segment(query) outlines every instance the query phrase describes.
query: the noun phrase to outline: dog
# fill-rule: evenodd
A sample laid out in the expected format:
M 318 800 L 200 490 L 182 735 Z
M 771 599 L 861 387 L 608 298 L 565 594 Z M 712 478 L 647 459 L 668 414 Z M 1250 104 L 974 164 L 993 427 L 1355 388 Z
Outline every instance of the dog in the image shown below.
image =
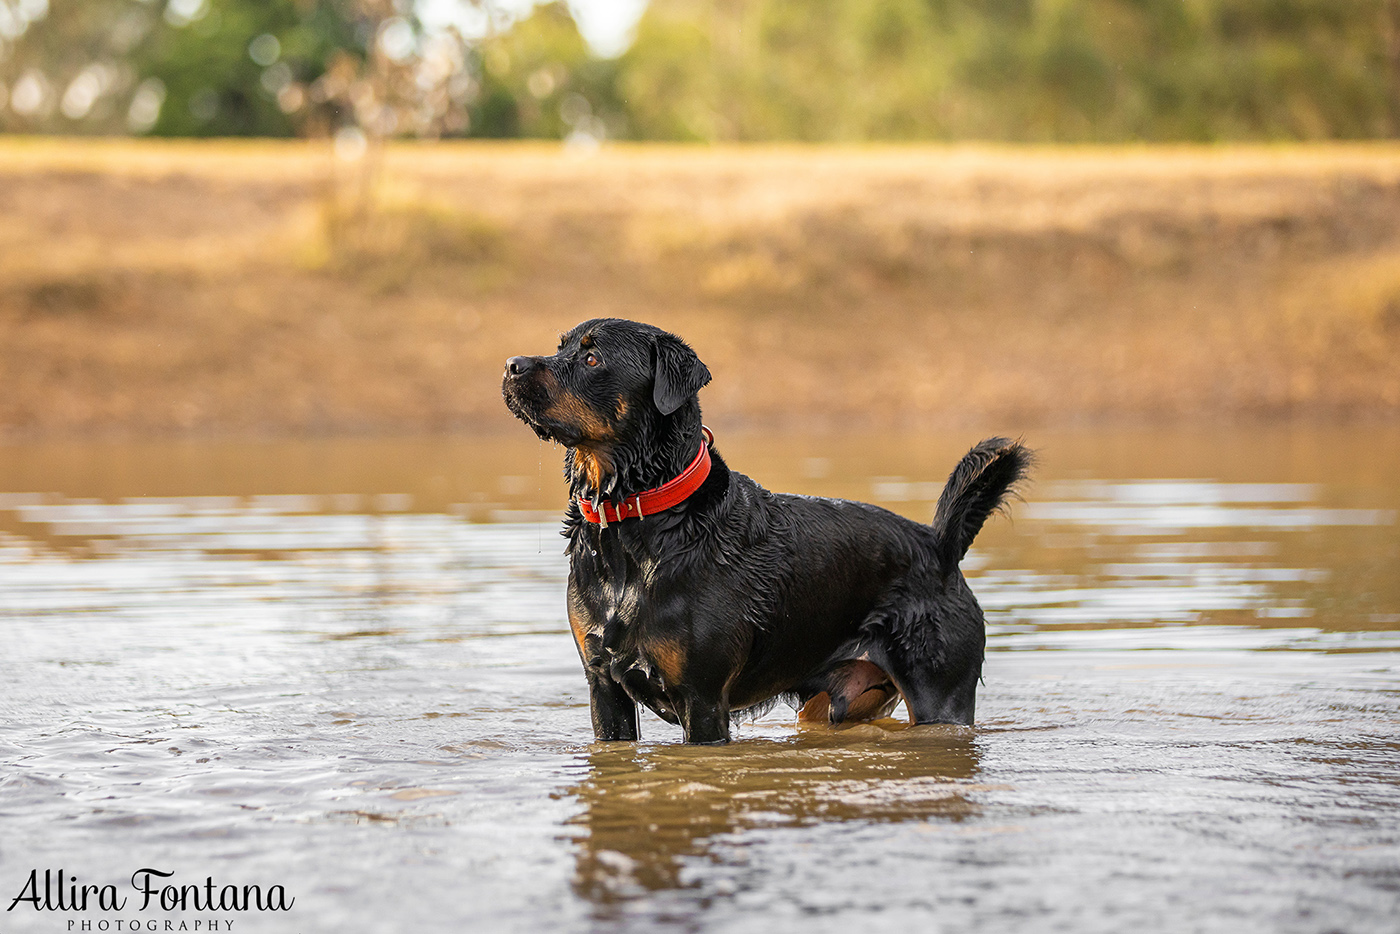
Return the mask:
M 1020 443 L 996 437 L 979 443 L 957 464 L 940 496 L 932 525 L 921 524 L 867 503 L 775 493 L 728 467 L 702 422 L 698 391 L 712 380 L 708 368 L 681 338 L 651 325 L 605 317 L 584 322 L 563 335 L 556 354 L 509 358 L 502 385 L 506 406 L 541 438 L 562 444 L 570 498 L 563 529 L 570 561 L 566 609 L 589 687 L 593 730 L 598 740 L 637 740 L 637 704 L 682 727 L 687 744 L 727 743 L 735 714 L 787 698 L 803 719 L 837 723 L 886 717 L 903 698 L 912 723 L 972 724 L 985 646 L 985 619 L 958 565 L 989 515 L 1002 508 L 1032 467 L 1033 453 Z

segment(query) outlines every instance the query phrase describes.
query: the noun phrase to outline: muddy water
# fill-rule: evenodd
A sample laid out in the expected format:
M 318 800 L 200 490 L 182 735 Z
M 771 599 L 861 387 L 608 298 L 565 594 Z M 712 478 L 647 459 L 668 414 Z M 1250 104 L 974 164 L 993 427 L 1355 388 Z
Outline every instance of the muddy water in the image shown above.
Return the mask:
M 520 438 L 266 443 L 73 444 L 0 447 L 0 929 L 22 931 L 197 929 L 264 931 L 574 931 L 983 930 L 1396 931 L 1400 899 L 1400 430 L 1314 430 L 1206 434 L 1105 432 L 1034 437 L 1044 462 L 1025 502 L 987 528 L 965 567 L 989 614 L 990 648 L 977 728 L 907 728 L 894 720 L 837 730 L 797 725 L 784 707 L 738 729 L 739 741 L 720 749 L 680 747 L 676 728 L 648 718 L 641 744 L 592 745 L 583 682 L 564 618 L 557 451 Z M 719 443 L 733 463 L 775 488 L 858 497 L 927 519 L 943 473 L 974 438 L 726 438 Z M 174 873 L 165 884 L 284 886 L 291 910 L 143 906 L 130 877 L 144 867 Z M 115 885 L 121 909 L 39 910 L 22 896 L 34 869 L 93 885 Z

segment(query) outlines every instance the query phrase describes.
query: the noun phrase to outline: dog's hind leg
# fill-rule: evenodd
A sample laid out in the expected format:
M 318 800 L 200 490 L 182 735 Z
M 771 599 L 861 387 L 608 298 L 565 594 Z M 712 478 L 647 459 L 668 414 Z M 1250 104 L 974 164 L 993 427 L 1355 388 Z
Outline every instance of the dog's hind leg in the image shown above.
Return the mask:
M 911 724 L 942 723 L 972 726 L 975 719 L 976 688 L 978 680 L 977 676 L 971 676 L 949 689 L 941 686 L 934 691 L 918 691 L 912 701 L 906 696 Z
M 972 725 L 975 713 L 975 703 L 985 644 L 981 612 L 964 585 L 960 594 L 944 595 L 936 617 L 932 607 L 909 607 L 898 622 L 888 620 L 884 638 L 869 647 L 869 659 L 883 670 L 905 701 L 911 724 L 942 723 Z
M 958 566 L 986 519 L 1005 504 L 1034 462 L 1034 454 L 1018 442 L 993 437 L 978 444 L 956 466 L 940 495 L 932 528 L 935 536 L 933 573 L 912 577 L 903 600 L 894 600 L 888 605 L 894 611 L 881 627 L 887 634 L 880 647 L 886 669 L 904 698 L 913 723 L 948 723 L 972 725 L 975 713 L 975 697 L 985 650 L 985 627 L 982 613 Z
M 979 673 L 975 670 L 969 670 L 960 677 L 949 679 L 941 672 L 896 664 L 891 666 L 891 675 L 907 706 L 911 724 L 947 723 L 972 726 L 975 716 L 975 704 Z

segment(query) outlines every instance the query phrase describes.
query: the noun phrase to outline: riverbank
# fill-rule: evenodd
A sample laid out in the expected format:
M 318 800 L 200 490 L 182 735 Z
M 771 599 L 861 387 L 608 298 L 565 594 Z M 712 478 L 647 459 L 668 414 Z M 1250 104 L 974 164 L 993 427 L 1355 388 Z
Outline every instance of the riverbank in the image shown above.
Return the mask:
M 0 157 L 0 437 L 197 434 L 326 434 L 508 429 L 498 390 L 501 362 L 512 353 L 548 351 L 560 331 L 589 316 L 639 317 L 684 334 L 716 374 L 702 398 L 709 419 L 734 428 L 989 425 L 1010 431 L 1055 423 L 1400 419 L 1400 147 L 1047 149 L 953 147 L 811 148 L 608 147 L 588 154 L 534 144 L 403 144 L 369 156 L 372 167 L 335 160 L 324 144 L 3 139 Z

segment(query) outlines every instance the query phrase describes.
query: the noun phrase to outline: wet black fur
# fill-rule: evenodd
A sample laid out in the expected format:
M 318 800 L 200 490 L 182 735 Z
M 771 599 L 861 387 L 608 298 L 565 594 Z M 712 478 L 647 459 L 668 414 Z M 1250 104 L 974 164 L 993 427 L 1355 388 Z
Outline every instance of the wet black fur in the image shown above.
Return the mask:
M 507 406 L 541 436 L 568 446 L 564 466 L 572 496 L 564 527 L 571 564 L 567 603 L 590 688 L 594 730 L 598 739 L 637 739 L 636 703 L 684 729 L 686 742 L 719 743 L 728 740 L 732 715 L 784 696 L 801 705 L 824 691 L 832 695 L 830 719 L 843 720 L 852 699 L 837 697 L 856 660 L 869 661 L 888 676 L 883 714 L 903 696 L 913 721 L 972 724 L 985 640 L 982 612 L 957 565 L 981 527 L 1027 474 L 1033 455 L 1019 443 L 997 438 L 982 441 L 954 468 L 929 526 L 859 502 L 772 493 L 730 468 L 714 447 L 710 477 L 687 501 L 665 513 L 602 527 L 583 521 L 576 498 L 621 500 L 675 478 L 694 458 L 702 441 L 698 390 L 710 380 L 709 372 L 683 340 L 651 326 L 618 319 L 597 319 L 573 328 L 551 357 L 512 357 L 502 386 Z M 586 405 L 591 425 L 545 412 L 565 395 Z M 596 489 L 580 466 L 592 456 L 612 465 Z

